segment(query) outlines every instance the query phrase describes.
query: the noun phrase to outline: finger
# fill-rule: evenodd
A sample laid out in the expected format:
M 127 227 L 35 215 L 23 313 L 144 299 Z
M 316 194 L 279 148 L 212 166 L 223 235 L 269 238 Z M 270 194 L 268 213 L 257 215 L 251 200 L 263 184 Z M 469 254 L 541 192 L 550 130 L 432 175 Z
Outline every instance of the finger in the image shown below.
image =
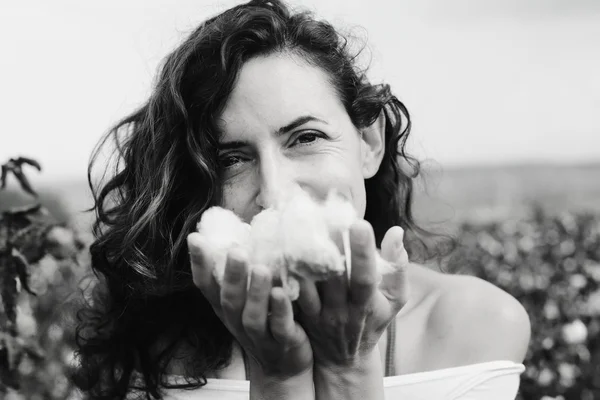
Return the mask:
M 314 281 L 307 279 L 302 278 L 298 280 L 300 284 L 299 295 L 297 302 L 303 314 L 308 317 L 315 317 L 319 315 L 321 311 L 321 302 L 317 288 Z
M 346 337 L 348 352 L 350 354 L 357 354 L 359 350 L 360 345 L 362 341 L 363 332 L 365 328 L 367 318 L 363 316 L 357 316 L 357 315 L 353 318 L 349 318 L 347 323 L 346 332 Z
M 239 249 L 233 249 L 228 255 L 222 285 L 220 299 L 221 307 L 223 311 L 223 315 L 227 323 L 231 326 L 237 328 L 241 328 L 241 315 L 245 305 L 247 288 L 248 273 L 246 253 Z
M 257 265 L 252 268 L 250 285 L 247 292 L 246 303 L 242 315 L 242 324 L 248 336 L 254 340 L 261 340 L 266 335 L 268 309 L 269 303 L 269 296 L 272 285 L 271 281 L 272 277 L 269 269 L 261 265 Z
M 187 236 L 188 248 L 190 255 L 191 270 L 194 284 L 201 290 L 203 294 L 215 309 L 220 309 L 220 288 L 214 277 L 213 271 L 215 262 L 214 257 L 210 253 L 210 248 L 204 237 L 200 234 L 195 232 Z
M 293 316 L 292 304 L 285 292 L 281 287 L 275 287 L 271 289 L 270 298 L 270 306 L 271 314 L 269 318 L 269 325 L 271 333 L 276 341 L 283 344 L 284 343 L 294 342 L 298 341 L 296 328 L 297 329 Z
M 390 263 L 392 272 L 386 276 L 381 285 L 380 290 L 389 301 L 398 309 L 402 307 L 407 302 L 409 293 L 409 285 L 407 273 L 409 264 L 408 255 L 403 243 L 404 231 L 398 226 L 394 226 L 387 231 L 382 242 L 382 255 L 383 259 Z
M 354 223 L 350 230 L 350 235 L 352 268 L 350 280 L 350 298 L 353 305 L 362 306 L 367 306 L 370 301 L 376 292 L 377 288 L 376 251 L 377 251 L 373 229 L 367 221 L 361 220 Z
M 332 276 L 325 281 L 320 283 L 322 287 L 322 307 L 325 308 L 335 310 L 347 307 L 348 299 L 348 283 L 346 274 L 341 274 L 343 275 Z

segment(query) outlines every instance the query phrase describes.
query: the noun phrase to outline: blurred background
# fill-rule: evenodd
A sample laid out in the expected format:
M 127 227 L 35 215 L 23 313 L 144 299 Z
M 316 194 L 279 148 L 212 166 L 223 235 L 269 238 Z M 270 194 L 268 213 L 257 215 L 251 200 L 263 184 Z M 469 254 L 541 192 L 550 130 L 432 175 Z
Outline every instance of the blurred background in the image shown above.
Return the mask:
M 527 307 L 535 329 L 519 396 L 524 399 L 600 399 L 600 53 L 600 1 L 592 0 L 403 0 L 394 1 L 300 0 L 288 3 L 314 12 L 367 44 L 361 62 L 369 67 L 372 81 L 389 83 L 397 97 L 406 104 L 413 120 L 413 132 L 407 150 L 423 162 L 424 172 L 419 180 L 415 203 L 417 219 L 435 229 L 453 233 L 461 244 L 448 263 L 453 272 L 475 274 L 509 291 Z M 27 175 L 54 217 L 89 242 L 90 214 L 82 211 L 92 205 L 86 180 L 86 168 L 93 147 L 110 126 L 142 103 L 149 94 L 159 62 L 200 22 L 239 1 L 145 0 L 86 2 L 59 0 L 4 0 L 0 5 L 0 163 L 21 155 L 39 161 L 44 170 Z M 66 302 L 86 268 L 43 257 L 34 278 L 49 289 L 33 303 L 22 295 L 21 309 L 30 313 L 29 335 L 57 348 L 45 361 L 23 361 L 21 375 L 28 379 L 27 389 L 6 391 L 16 398 L 66 398 L 72 392 L 66 380 L 58 389 L 45 387 L 73 361 L 69 312 L 46 312 Z M 32 202 L 9 177 L 7 189 L 0 191 L 0 211 Z

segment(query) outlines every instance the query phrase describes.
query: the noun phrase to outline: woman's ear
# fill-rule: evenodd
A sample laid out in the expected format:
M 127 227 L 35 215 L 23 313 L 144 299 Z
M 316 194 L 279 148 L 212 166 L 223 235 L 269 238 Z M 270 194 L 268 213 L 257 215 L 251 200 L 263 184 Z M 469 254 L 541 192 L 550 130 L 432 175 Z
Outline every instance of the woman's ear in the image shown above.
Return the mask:
M 383 109 L 373 124 L 365 128 L 361 129 L 361 142 L 362 170 L 364 179 L 368 179 L 372 177 L 377 173 L 383 158 L 385 150 L 385 132 L 386 118 Z

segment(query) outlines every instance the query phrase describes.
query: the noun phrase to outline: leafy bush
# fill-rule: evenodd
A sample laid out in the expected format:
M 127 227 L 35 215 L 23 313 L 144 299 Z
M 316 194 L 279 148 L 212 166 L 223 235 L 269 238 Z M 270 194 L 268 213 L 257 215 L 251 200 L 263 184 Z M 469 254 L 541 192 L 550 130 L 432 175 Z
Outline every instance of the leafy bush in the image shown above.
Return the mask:
M 86 265 L 87 253 L 84 238 L 65 225 L 59 223 L 37 200 L 37 194 L 22 171 L 22 165 L 32 165 L 39 170 L 40 166 L 33 160 L 24 158 L 12 159 L 2 166 L 1 187 L 5 188 L 7 176 L 11 173 L 16 177 L 23 190 L 35 198 L 35 202 L 19 207 L 12 207 L 3 211 L 0 221 L 0 398 L 11 399 L 63 399 L 72 393 L 72 385 L 67 378 L 67 372 L 74 359 L 74 330 L 72 302 L 82 291 L 76 290 L 86 272 L 80 265 Z
M 527 369 L 522 377 L 519 399 L 600 399 L 600 216 L 583 213 L 576 214 L 568 213 L 558 216 L 547 215 L 541 208 L 536 207 L 529 218 L 521 220 L 512 220 L 479 225 L 462 224 L 459 235 L 460 246 L 450 260 L 448 268 L 453 271 L 476 275 L 498 286 L 517 298 L 529 313 L 532 325 L 532 340 L 524 363 Z

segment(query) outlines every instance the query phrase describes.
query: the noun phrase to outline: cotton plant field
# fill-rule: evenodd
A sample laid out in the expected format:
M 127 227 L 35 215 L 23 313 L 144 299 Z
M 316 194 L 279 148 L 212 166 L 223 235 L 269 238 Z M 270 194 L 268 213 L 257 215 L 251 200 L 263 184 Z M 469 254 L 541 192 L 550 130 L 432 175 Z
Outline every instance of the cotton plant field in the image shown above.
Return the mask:
M 458 248 L 445 262 L 444 270 L 453 273 L 476 275 L 502 288 L 517 298 L 528 311 L 532 324 L 532 339 L 525 363 L 527 368 L 522 377 L 519 399 L 582 399 L 587 400 L 600 399 L 600 212 L 546 210 L 532 206 L 517 216 L 458 223 L 454 227 Z M 62 223 L 70 211 L 68 206 L 61 208 L 55 197 L 34 196 L 24 197 L 0 191 L 2 214 L 0 221 L 0 281 L 2 301 L 0 305 L 0 399 L 80 399 L 68 378 L 69 372 L 76 364 L 74 336 L 75 311 L 95 282 L 90 273 L 87 247 L 91 242 L 90 232 Z M 15 203 L 8 208 L 6 198 Z

